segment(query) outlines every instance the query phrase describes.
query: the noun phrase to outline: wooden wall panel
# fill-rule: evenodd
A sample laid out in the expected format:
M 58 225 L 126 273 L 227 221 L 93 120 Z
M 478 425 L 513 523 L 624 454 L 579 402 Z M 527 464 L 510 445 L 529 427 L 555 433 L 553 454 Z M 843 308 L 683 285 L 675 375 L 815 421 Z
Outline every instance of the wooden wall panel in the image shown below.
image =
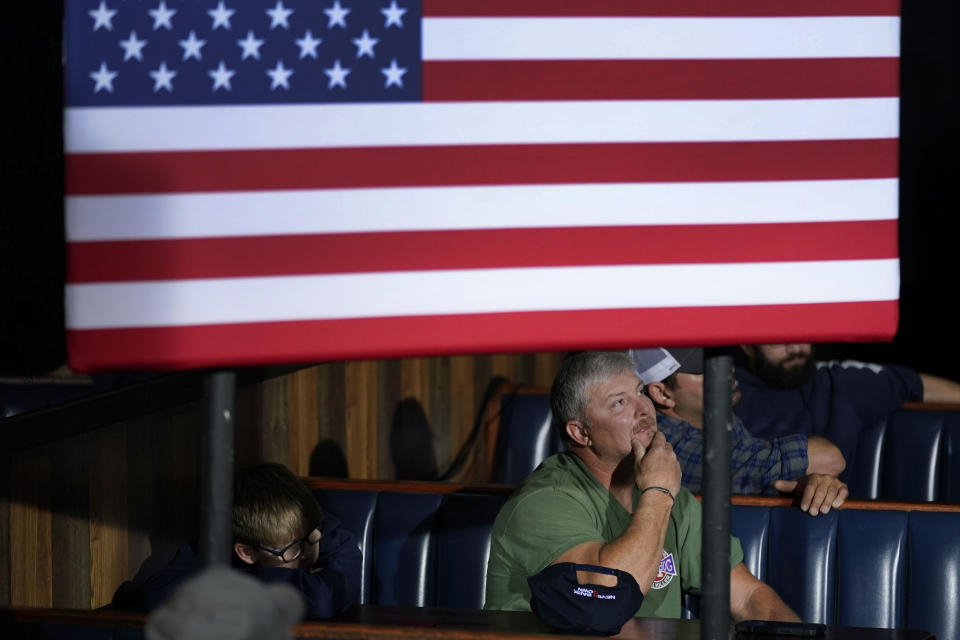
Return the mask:
M 288 417 L 289 425 L 289 466 L 294 473 L 301 476 L 308 475 L 311 454 L 319 442 L 320 413 L 319 408 L 319 367 L 311 367 L 288 375 L 289 384 L 287 401 L 289 409 Z
M 378 438 L 378 423 L 377 390 L 378 386 L 377 363 L 373 361 L 359 361 L 345 364 L 345 421 L 347 426 L 346 439 L 346 454 L 352 478 L 374 479 L 379 477 L 381 459 L 389 456 L 389 449 L 383 438 Z
M 91 561 L 90 590 L 90 603 L 93 608 L 109 604 L 117 587 L 130 576 L 128 552 L 126 433 L 124 424 L 101 430 L 87 440 L 90 448 L 89 499 L 89 542 Z
M 10 598 L 12 606 L 33 606 L 48 607 L 53 606 L 52 592 L 51 493 L 50 471 L 51 465 L 50 447 L 42 447 L 14 460 L 11 469 L 10 546 Z
M 7 452 L 2 452 L 0 456 L 0 607 L 10 606 L 10 554 L 11 550 L 10 537 L 10 501 L 11 459 Z
M 53 446 L 51 519 L 52 575 L 52 600 L 56 606 L 82 608 L 90 606 L 92 569 L 91 562 L 89 493 L 88 489 L 89 461 L 86 455 L 80 454 L 89 448 L 85 444 L 89 437 L 83 436 L 78 438 L 73 438 Z

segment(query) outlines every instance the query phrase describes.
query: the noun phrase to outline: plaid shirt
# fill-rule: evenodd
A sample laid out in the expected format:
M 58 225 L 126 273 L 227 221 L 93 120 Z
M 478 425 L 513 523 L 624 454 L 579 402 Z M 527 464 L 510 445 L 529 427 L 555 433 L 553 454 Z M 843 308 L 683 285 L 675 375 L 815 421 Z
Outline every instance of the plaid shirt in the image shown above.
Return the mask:
M 807 437 L 798 433 L 767 440 L 752 437 L 738 417 L 734 416 L 731 435 L 732 450 L 731 469 L 732 473 L 731 490 L 732 494 L 777 494 L 772 484 L 777 480 L 795 480 L 804 476 L 808 465 L 807 450 Z M 703 478 L 703 432 L 687 422 L 657 413 L 658 428 L 673 447 L 682 468 L 682 485 L 694 493 L 701 493 Z

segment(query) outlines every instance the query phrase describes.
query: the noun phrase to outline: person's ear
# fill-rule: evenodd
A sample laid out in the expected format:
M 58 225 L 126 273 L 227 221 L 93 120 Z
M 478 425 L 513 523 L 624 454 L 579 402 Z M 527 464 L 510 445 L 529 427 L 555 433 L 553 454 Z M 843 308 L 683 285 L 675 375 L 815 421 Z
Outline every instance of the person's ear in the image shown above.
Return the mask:
M 591 442 L 589 435 L 589 431 L 585 425 L 579 421 L 573 420 L 569 420 L 565 426 L 566 432 L 573 443 L 584 446 L 589 446 Z
M 654 382 L 647 385 L 646 389 L 647 393 L 657 408 L 663 408 L 672 409 L 675 405 L 672 393 L 662 382 Z
M 250 545 L 242 543 L 234 543 L 233 548 L 236 554 L 243 562 L 251 565 L 256 564 L 255 549 Z

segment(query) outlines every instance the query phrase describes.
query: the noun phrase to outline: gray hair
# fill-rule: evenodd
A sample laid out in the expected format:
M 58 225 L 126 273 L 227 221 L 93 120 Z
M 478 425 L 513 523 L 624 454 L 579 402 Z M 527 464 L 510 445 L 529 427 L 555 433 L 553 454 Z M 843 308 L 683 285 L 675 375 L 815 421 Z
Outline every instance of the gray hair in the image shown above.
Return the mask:
M 569 444 L 569 437 L 566 432 L 566 423 L 572 420 L 586 423 L 586 411 L 590 398 L 590 390 L 596 384 L 625 371 L 634 371 L 633 359 L 625 352 L 615 351 L 584 351 L 570 355 L 563 362 L 553 382 L 550 396 L 553 425 L 564 442 Z

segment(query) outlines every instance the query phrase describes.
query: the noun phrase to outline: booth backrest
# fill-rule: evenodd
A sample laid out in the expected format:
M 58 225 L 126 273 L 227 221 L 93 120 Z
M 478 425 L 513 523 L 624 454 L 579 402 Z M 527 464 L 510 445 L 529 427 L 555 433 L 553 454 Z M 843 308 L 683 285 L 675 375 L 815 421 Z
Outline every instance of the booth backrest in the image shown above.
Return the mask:
M 849 502 L 848 507 L 814 519 L 781 498 L 733 496 L 731 529 L 743 545 L 746 564 L 755 575 L 772 585 L 805 620 L 840 625 L 931 630 L 942 640 L 960 640 L 960 595 L 956 584 L 960 573 L 960 506 L 907 503 Z M 323 506 L 336 514 L 361 536 L 364 558 L 363 603 L 479 608 L 483 606 L 490 533 L 494 517 L 510 492 L 510 486 L 462 487 L 441 483 L 362 483 L 350 489 L 350 482 L 313 479 L 308 481 Z
M 861 434 L 855 459 L 844 475 L 853 498 L 938 502 L 960 502 L 960 409 L 912 403 L 896 411 L 879 424 Z M 520 482 L 546 457 L 561 450 L 564 446 L 552 428 L 548 392 L 542 389 L 523 389 L 502 396 L 498 437 L 493 466 L 493 482 L 515 484 Z

